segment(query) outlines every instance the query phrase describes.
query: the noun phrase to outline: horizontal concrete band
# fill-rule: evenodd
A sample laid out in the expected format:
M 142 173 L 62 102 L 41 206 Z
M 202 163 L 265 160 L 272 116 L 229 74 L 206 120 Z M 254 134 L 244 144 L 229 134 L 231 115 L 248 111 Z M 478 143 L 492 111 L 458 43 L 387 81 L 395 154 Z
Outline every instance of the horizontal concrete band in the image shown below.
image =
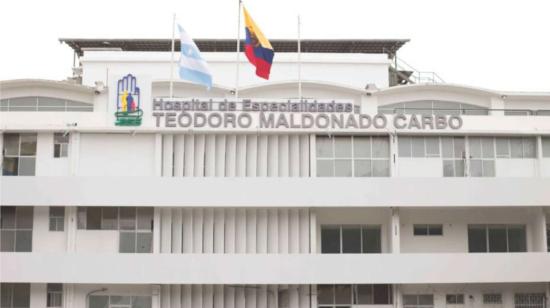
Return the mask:
M 291 178 L 267 178 L 262 177 L 252 178 L 183 178 L 143 177 L 73 177 L 69 176 L 49 177 L 1 177 L 0 201 L 2 205 L 65 206 L 154 206 L 239 207 L 321 207 L 344 206 L 357 207 L 418 206 L 550 206 L 550 178 Z
M 306 284 L 415 283 L 480 283 L 545 282 L 550 281 L 550 253 L 472 254 L 401 254 L 361 255 L 301 255 L 297 254 L 269 255 L 160 254 L 49 254 L 27 253 L 0 253 L 1 282 L 61 283 L 169 284 Z

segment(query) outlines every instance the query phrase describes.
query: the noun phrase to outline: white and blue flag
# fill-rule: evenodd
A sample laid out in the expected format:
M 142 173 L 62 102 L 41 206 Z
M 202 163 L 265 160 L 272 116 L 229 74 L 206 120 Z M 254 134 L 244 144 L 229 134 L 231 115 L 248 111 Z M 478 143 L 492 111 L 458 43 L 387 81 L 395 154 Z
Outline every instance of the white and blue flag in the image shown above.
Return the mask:
M 209 91 L 212 86 L 212 75 L 205 60 L 201 56 L 200 51 L 194 42 L 180 25 L 178 23 L 178 28 L 180 33 L 181 55 L 179 63 L 179 72 L 180 78 L 188 81 L 206 86 Z

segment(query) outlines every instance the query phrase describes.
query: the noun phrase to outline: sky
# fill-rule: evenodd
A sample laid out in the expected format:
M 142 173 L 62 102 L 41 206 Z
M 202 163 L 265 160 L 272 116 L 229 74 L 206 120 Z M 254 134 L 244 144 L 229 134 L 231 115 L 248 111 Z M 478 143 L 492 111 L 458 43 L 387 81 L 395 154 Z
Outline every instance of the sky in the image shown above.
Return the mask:
M 399 52 L 397 56 L 420 71 L 435 72 L 447 82 L 503 91 L 550 91 L 550 1 L 546 0 L 376 0 L 340 0 L 336 1 L 316 0 L 244 0 L 245 5 L 268 39 L 297 38 L 297 15 L 302 17 L 301 37 L 315 39 L 411 39 Z M 170 38 L 172 31 L 172 13 L 176 15 L 179 22 L 193 38 L 237 38 L 238 0 L 156 0 L 152 1 L 106 0 L 85 1 L 75 0 L 2 0 L 0 4 L 0 80 L 23 78 L 40 78 L 60 80 L 70 76 L 73 57 L 72 50 L 67 46 L 59 43 L 58 38 Z

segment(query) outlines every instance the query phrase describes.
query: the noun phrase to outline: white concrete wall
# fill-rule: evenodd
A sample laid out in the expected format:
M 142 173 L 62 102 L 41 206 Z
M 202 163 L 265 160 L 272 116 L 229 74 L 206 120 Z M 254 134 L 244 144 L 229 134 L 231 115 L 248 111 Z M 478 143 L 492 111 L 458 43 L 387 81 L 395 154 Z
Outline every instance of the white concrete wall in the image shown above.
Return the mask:
M 54 158 L 54 134 L 50 132 L 51 133 L 39 133 L 37 136 L 37 145 L 36 168 L 36 176 L 64 176 L 69 175 L 69 157 Z
M 397 176 L 404 177 L 443 177 L 443 159 L 439 158 L 415 158 L 397 157 Z
M 154 175 L 154 152 L 155 148 L 154 135 L 150 134 L 141 134 L 137 135 L 125 134 L 81 134 L 79 156 L 78 176 L 113 176 L 117 175 L 138 176 L 149 176 Z M 122 190 L 131 189 L 121 183 L 119 188 Z
M 526 224 L 527 247 L 528 251 L 541 251 L 539 246 L 534 247 L 532 239 L 535 235 L 538 239 L 540 231 L 536 231 L 537 235 L 528 231 L 533 224 L 531 212 L 519 208 L 473 209 L 463 208 L 443 208 L 438 210 L 417 208 L 401 208 L 400 212 L 401 230 L 401 253 L 468 253 L 468 224 Z M 443 236 L 413 236 L 413 224 L 443 224 Z M 539 238 L 536 242 L 540 242 Z
M 111 230 L 77 230 L 76 235 L 76 252 L 83 253 L 118 253 L 119 249 L 119 231 Z
M 537 170 L 538 168 L 537 163 L 537 159 L 498 159 L 498 157 L 495 161 L 496 171 L 496 177 L 533 177 L 537 175 Z
M 550 177 L 550 158 L 542 158 L 540 161 L 540 170 L 541 176 L 546 177 Z

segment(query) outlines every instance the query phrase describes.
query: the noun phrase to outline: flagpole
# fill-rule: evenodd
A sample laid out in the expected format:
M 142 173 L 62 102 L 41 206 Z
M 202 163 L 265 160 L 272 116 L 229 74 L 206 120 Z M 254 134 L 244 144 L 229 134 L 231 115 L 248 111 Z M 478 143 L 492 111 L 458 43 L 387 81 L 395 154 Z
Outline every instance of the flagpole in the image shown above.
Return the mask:
M 240 55 L 240 43 L 241 13 L 242 2 L 243 1 L 239 0 L 238 11 L 237 41 L 236 48 L 236 69 L 235 90 L 235 100 L 238 101 L 239 95 L 239 77 Z
M 175 25 L 176 15 L 174 12 L 173 16 L 172 25 L 172 31 L 171 50 L 170 71 L 169 95 L 171 99 L 172 97 L 173 99 L 173 91 L 174 71 L 174 64 L 175 44 Z
M 301 66 L 301 23 L 300 16 L 298 13 L 297 20 L 297 24 L 298 30 L 297 28 L 298 39 L 297 43 L 298 61 L 298 96 L 300 103 L 302 100 L 302 87 Z

